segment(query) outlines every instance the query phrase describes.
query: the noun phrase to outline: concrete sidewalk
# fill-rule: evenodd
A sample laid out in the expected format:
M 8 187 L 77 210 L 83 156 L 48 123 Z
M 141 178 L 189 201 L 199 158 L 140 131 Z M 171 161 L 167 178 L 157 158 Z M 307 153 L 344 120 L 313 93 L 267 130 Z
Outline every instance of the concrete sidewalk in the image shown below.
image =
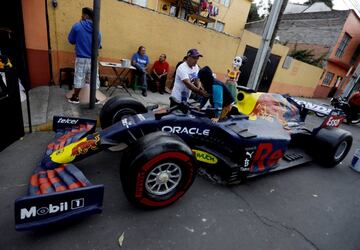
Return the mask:
M 53 116 L 58 115 L 73 117 L 77 117 L 94 119 L 98 119 L 99 114 L 103 104 L 108 99 L 114 96 L 130 96 L 123 88 L 112 88 L 108 92 L 106 87 L 102 87 L 99 89 L 106 97 L 106 99 L 102 104 L 96 105 L 94 109 L 89 109 L 89 104 L 73 104 L 68 102 L 65 95 L 70 91 L 66 88 L 61 88 L 58 86 L 42 86 L 30 90 L 29 93 L 31 120 L 33 131 L 47 131 L 52 129 L 52 122 Z M 147 97 L 143 97 L 140 90 L 136 90 L 128 89 L 131 95 L 136 99 L 143 103 L 145 106 L 149 105 L 158 104 L 160 107 L 169 105 L 169 94 L 160 95 L 159 93 L 152 93 L 150 90 Z M 23 101 L 22 106 L 23 116 L 25 131 L 29 131 L 29 122 L 26 101 Z

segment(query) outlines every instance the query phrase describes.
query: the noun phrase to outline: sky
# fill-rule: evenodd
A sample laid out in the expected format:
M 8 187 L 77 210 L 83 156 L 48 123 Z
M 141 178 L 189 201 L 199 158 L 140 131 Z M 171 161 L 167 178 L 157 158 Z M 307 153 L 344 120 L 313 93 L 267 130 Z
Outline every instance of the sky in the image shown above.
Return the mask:
M 336 10 L 344 10 L 352 8 L 350 9 L 355 9 L 359 16 L 360 12 L 360 1 L 358 0 L 332 0 L 333 4 L 333 9 Z M 294 3 L 303 3 L 307 1 L 308 0 L 289 0 L 289 2 Z M 255 0 L 252 2 L 258 3 L 262 0 Z M 272 2 L 275 0 L 269 0 Z M 265 1 L 266 3 L 266 0 Z

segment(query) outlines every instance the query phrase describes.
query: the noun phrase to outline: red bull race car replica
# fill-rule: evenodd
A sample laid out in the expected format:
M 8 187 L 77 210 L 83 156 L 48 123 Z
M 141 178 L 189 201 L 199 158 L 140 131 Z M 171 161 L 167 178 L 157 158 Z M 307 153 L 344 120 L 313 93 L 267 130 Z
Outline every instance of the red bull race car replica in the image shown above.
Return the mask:
M 159 208 L 167 206 L 175 202 L 187 192 L 199 172 L 220 183 L 227 184 L 238 184 L 247 178 L 300 165 L 314 160 L 326 167 L 333 167 L 342 161 L 352 146 L 352 134 L 338 127 L 343 119 L 341 111 L 333 109 L 319 127 L 311 130 L 305 127 L 304 123 L 308 109 L 294 101 L 291 97 L 268 93 L 260 93 L 244 88 L 239 89 L 236 106 L 225 119 L 217 123 L 212 122 L 206 111 L 200 110 L 187 103 L 180 103 L 168 109 L 148 109 L 135 99 L 114 97 L 103 106 L 100 114 L 101 130 L 95 131 L 96 121 L 84 119 L 63 117 L 54 117 L 53 128 L 56 133 L 55 141 L 49 144 L 42 160 L 35 169 L 31 177 L 27 196 L 19 198 L 15 201 L 15 221 L 17 230 L 28 230 L 37 229 L 58 222 L 70 220 L 102 211 L 104 185 L 93 185 L 73 163 L 108 148 L 123 150 L 123 155 L 119 169 L 122 187 L 127 199 L 135 205 L 147 208 Z

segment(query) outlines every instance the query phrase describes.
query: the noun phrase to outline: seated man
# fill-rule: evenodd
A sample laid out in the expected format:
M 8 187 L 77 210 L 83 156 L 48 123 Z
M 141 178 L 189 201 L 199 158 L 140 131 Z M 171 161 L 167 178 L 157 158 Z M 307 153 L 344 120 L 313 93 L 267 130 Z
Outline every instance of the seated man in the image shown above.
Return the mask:
M 141 86 L 142 94 L 145 98 L 147 95 L 147 79 L 146 81 L 147 68 L 149 64 L 150 63 L 149 58 L 146 54 L 146 50 L 144 46 L 140 46 L 137 52 L 132 56 L 131 63 L 136 69 L 136 73 L 139 77 L 140 79 L 140 83 L 139 83 Z
M 228 113 L 231 109 L 234 102 L 234 98 L 228 88 L 220 81 L 214 78 L 212 70 L 207 65 L 199 71 L 198 76 L 205 90 L 208 94 L 210 103 L 214 109 L 214 115 L 211 120 L 214 122 L 220 121 L 218 120 L 225 118 Z M 205 104 L 204 102 L 201 103 Z
M 166 56 L 165 54 L 161 54 L 158 61 L 155 62 L 153 66 L 151 74 L 152 80 L 152 84 L 151 88 L 154 92 L 159 91 L 160 94 L 164 94 L 165 90 L 165 86 L 169 69 L 169 65 L 166 61 Z

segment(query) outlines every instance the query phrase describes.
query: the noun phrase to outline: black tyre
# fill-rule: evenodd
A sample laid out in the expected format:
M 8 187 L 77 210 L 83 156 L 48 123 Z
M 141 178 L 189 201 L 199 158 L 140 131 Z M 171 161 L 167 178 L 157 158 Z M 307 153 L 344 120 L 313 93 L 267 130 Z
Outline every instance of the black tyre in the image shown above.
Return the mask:
M 340 129 L 327 127 L 329 128 L 324 128 L 319 131 L 315 137 L 315 141 L 314 146 L 315 144 L 314 152 L 316 158 L 319 163 L 325 167 L 333 167 L 337 165 L 345 158 L 351 147 L 353 139 L 351 133 L 347 131 Z
M 346 119 L 347 124 L 356 124 L 360 123 L 360 114 L 355 114 L 351 116 L 350 114 Z
M 161 208 L 172 204 L 185 194 L 192 184 L 197 174 L 197 169 L 194 164 L 194 160 L 191 149 L 177 136 L 161 132 L 154 132 L 143 137 L 134 144 L 130 146 L 124 154 L 120 169 L 120 176 L 124 192 L 128 200 L 135 205 L 146 208 Z
M 356 124 L 360 123 L 360 115 L 359 118 L 358 116 L 356 120 L 352 120 L 351 123 L 352 124 Z
M 103 129 L 108 127 L 124 118 L 126 116 L 133 115 L 141 113 L 145 113 L 148 111 L 143 104 L 133 98 L 127 97 L 121 97 L 115 96 L 106 102 L 101 110 L 100 114 L 100 118 L 101 128 Z

